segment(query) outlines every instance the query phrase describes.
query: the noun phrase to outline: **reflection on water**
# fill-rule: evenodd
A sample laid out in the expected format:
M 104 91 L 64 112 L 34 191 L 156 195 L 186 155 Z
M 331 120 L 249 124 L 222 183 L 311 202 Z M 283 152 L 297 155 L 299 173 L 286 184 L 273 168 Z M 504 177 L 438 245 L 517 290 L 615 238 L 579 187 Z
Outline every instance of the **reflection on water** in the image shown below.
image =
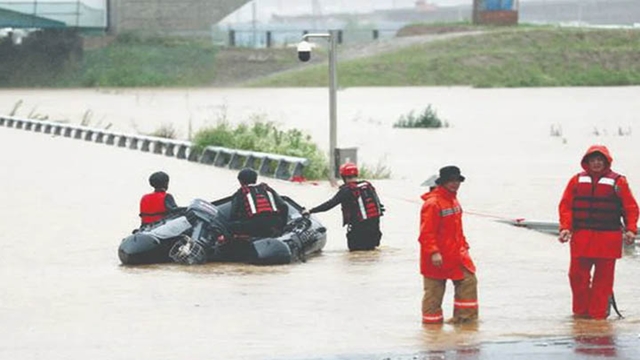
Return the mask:
M 431 345 L 432 351 L 454 348 L 459 348 L 467 350 L 470 348 L 478 348 L 478 333 L 481 327 L 481 321 L 473 323 L 453 325 L 447 324 L 442 324 L 422 325 L 423 329 L 421 335 L 423 343 Z
M 617 354 L 615 329 L 612 322 L 576 320 L 573 324 L 573 335 L 575 343 L 575 354 L 581 354 L 605 357 L 615 357 Z
M 117 256 L 119 241 L 137 225 L 138 199 L 148 191 L 147 176 L 160 168 L 171 174 L 171 190 L 180 205 L 194 198 L 217 199 L 235 192 L 237 184 L 234 172 L 130 150 L 0 127 L 0 198 L 5 205 L 0 211 L 0 284 L 0 359 L 129 359 L 133 357 L 161 359 L 329 359 L 348 358 L 437 359 L 441 358 L 500 359 L 534 354 L 553 359 L 578 358 L 592 351 L 619 358 L 638 358 L 639 295 L 637 249 L 618 261 L 615 294 L 625 320 L 597 323 L 572 321 L 568 274 L 569 250 L 551 236 L 494 222 L 499 217 L 555 220 L 557 203 L 568 178 L 578 170 L 578 160 L 588 145 L 597 142 L 610 146 L 618 172 L 628 175 L 632 189 L 640 192 L 640 160 L 634 137 L 613 135 L 617 125 L 640 127 L 640 88 L 616 88 L 475 90 L 463 88 L 346 89 L 340 92 L 340 145 L 358 145 L 360 160 L 371 162 L 385 158 L 395 177 L 374 182 L 387 209 L 382 221 L 383 243 L 378 251 L 348 253 L 339 209 L 317 215 L 328 230 L 328 243 L 322 254 L 302 264 L 266 267 L 222 263 L 190 267 L 168 264 L 134 267 L 120 266 Z M 286 124 L 306 128 L 322 145 L 327 134 L 325 89 L 203 89 L 195 90 L 124 90 L 0 91 L 0 112 L 22 98 L 26 107 L 69 120 L 89 109 L 115 129 L 130 131 L 133 123 L 146 132 L 167 121 L 183 130 L 191 113 L 195 128 L 207 122 L 204 116 L 226 103 L 231 115 L 264 112 Z M 425 328 L 420 323 L 421 278 L 419 274 L 417 238 L 421 183 L 441 166 L 451 163 L 460 165 L 467 179 L 460 191 L 466 233 L 478 271 L 481 320 L 476 326 Z M 436 131 L 391 128 L 398 116 L 430 103 L 454 126 Z M 336 192 L 327 184 L 298 184 L 268 179 L 273 188 L 307 206 L 322 202 Z M 565 141 L 549 136 L 549 124 L 561 124 Z M 442 310 L 452 313 L 452 287 L 447 289 Z M 593 136 L 593 126 L 609 129 L 609 135 Z

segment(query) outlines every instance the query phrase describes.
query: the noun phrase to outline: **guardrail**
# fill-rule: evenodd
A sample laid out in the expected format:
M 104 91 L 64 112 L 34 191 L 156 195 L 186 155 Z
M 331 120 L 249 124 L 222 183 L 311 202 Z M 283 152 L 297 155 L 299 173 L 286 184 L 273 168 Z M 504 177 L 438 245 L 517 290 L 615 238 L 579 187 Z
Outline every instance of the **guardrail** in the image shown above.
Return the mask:
M 249 167 L 257 171 L 260 175 L 274 177 L 280 179 L 290 179 L 294 177 L 301 177 L 304 166 L 308 163 L 307 159 L 276 154 L 266 153 L 212 146 L 208 146 L 199 152 L 191 142 L 136 134 L 128 134 L 101 129 L 55 122 L 46 120 L 26 119 L 0 115 L 0 126 L 48 134 L 120 147 L 173 157 L 199 163 L 232 169 L 238 169 Z

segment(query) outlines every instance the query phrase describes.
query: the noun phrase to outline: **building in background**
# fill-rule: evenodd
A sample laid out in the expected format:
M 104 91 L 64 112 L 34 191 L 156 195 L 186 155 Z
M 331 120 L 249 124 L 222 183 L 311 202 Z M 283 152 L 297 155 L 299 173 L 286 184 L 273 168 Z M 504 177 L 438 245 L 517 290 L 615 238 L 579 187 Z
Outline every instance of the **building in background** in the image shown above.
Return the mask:
M 154 34 L 205 37 L 210 35 L 212 27 L 228 15 L 250 1 L 249 0 L 133 0 L 108 0 L 108 25 L 109 33 L 114 34 L 131 31 Z
M 518 25 L 518 0 L 473 0 L 473 13 L 472 15 L 473 23 L 479 25 Z
M 251 1 L 248 0 L 101 0 L 101 6 L 96 6 L 100 3 L 96 0 L 88 4 L 81 0 L 54 0 L 46 1 L 38 0 L 4 1 L 0 0 L 0 28 L 38 28 L 42 29 L 59 28 L 74 28 L 82 31 L 93 30 L 106 31 L 113 36 L 123 32 L 134 32 L 142 34 L 206 37 L 210 36 L 211 28 L 226 16 Z M 17 17 L 20 21 L 16 22 Z

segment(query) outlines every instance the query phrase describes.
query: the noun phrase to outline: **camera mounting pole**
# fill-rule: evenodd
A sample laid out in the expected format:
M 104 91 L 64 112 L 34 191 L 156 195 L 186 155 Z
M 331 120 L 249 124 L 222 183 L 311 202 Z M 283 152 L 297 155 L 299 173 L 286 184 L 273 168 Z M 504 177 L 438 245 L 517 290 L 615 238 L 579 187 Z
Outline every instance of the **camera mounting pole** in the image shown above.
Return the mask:
M 303 35 L 303 42 L 310 38 L 324 38 L 328 40 L 329 44 L 329 107 L 330 129 L 329 133 L 330 137 L 329 142 L 329 179 L 332 185 L 336 185 L 336 158 L 337 136 L 337 98 L 336 94 L 337 88 L 337 46 L 338 30 L 329 30 L 328 33 L 311 33 Z

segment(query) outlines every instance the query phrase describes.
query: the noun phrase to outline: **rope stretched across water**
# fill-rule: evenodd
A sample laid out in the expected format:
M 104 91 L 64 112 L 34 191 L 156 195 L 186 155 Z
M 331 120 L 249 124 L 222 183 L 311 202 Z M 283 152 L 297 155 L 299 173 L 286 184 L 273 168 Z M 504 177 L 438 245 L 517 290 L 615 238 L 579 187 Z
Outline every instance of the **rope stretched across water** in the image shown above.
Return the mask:
M 469 210 L 464 210 L 464 213 L 475 216 L 507 221 L 522 220 L 519 218 L 513 218 L 497 215 L 477 211 Z M 406 198 L 406 197 L 389 196 L 389 198 L 415 204 L 421 204 L 422 200 Z

